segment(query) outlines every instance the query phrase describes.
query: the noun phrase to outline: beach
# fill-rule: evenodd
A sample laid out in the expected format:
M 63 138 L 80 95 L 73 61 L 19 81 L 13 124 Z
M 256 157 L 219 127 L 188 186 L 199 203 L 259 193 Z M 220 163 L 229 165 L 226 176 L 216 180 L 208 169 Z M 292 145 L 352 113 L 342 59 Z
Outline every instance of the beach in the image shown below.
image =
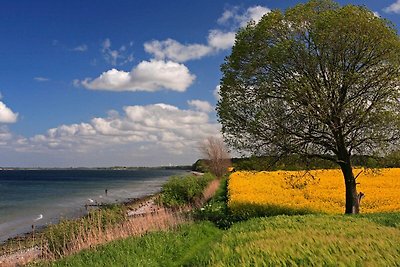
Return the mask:
M 127 202 L 153 194 L 159 191 L 162 185 L 170 176 L 182 173 L 184 171 L 156 169 L 148 170 L 109 170 L 105 171 L 93 170 L 56 170 L 4 171 L 0 171 L 0 188 L 2 193 L 0 197 L 0 243 L 10 238 L 32 231 L 32 228 L 39 229 L 47 225 L 56 223 L 61 219 L 71 219 L 85 215 L 87 211 L 94 208 L 98 205 Z

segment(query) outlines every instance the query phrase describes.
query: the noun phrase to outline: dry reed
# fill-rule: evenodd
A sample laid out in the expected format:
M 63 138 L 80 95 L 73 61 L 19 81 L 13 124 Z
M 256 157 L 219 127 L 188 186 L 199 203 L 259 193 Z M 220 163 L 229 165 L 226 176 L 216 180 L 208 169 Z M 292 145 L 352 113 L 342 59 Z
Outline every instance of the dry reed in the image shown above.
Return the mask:
M 183 206 L 177 209 L 170 209 L 159 206 L 152 208 L 146 213 L 127 217 L 123 222 L 115 224 L 110 224 L 104 223 L 101 219 L 101 212 L 97 213 L 97 216 L 92 217 L 90 223 L 91 227 L 86 224 L 80 224 L 78 232 L 71 235 L 65 235 L 62 249 L 58 250 L 50 247 L 49 243 L 44 244 L 41 249 L 42 253 L 42 258 L 48 260 L 53 260 L 64 256 L 73 254 L 81 250 L 95 247 L 108 242 L 133 236 L 140 236 L 152 231 L 167 230 L 172 229 L 184 223 L 189 223 L 193 220 L 188 212 L 195 208 L 199 208 L 211 198 L 219 187 L 220 180 L 216 179 L 211 182 L 204 191 L 202 197 L 197 199 L 192 205 Z M 56 253 L 53 251 L 59 251 Z

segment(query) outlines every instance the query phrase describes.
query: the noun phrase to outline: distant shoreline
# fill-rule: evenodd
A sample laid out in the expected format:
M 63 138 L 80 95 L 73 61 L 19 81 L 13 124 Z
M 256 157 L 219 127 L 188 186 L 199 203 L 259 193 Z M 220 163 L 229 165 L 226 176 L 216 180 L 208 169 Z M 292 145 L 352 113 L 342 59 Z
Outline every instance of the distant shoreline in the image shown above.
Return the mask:
M 53 167 L 49 168 L 45 167 L 0 167 L 0 171 L 15 170 L 69 170 L 149 170 L 153 169 L 170 170 L 191 170 L 193 166 L 189 165 L 181 165 L 179 166 L 170 166 L 148 167 L 126 167 L 122 166 L 106 167 Z

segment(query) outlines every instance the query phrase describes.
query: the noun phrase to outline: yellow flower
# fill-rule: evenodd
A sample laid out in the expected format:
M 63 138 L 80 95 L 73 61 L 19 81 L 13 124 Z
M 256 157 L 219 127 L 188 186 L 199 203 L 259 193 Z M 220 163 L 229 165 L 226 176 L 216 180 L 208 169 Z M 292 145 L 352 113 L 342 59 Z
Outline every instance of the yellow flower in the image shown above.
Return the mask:
M 304 172 L 284 171 L 262 172 L 235 172 L 230 175 L 228 189 L 229 199 L 228 204 L 233 212 L 243 213 L 242 209 L 251 205 L 257 206 L 274 207 L 297 210 L 305 210 L 328 213 L 343 213 L 345 206 L 345 192 L 344 179 L 341 170 L 337 169 L 331 170 L 314 170 L 310 172 L 311 176 L 304 176 Z M 363 192 L 366 196 L 362 199 L 360 211 L 364 213 L 400 211 L 400 168 L 395 168 L 391 169 L 382 169 L 375 173 L 360 169 L 353 170 L 355 175 L 362 171 L 357 180 L 358 184 L 357 188 L 358 192 Z

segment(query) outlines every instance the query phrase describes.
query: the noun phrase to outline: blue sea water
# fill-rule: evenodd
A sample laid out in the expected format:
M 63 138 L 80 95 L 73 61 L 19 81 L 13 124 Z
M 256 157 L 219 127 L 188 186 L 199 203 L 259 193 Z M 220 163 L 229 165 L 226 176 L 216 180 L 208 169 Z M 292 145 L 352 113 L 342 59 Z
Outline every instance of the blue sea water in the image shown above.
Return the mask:
M 151 194 L 156 193 L 170 176 L 182 173 L 184 171 L 176 170 L 148 169 L 140 170 L 0 170 L 0 242 L 16 235 L 30 231 L 33 225 L 40 227 L 51 223 L 55 223 L 61 218 L 70 218 L 85 214 L 85 204 L 98 203 L 110 203 L 121 202 Z

